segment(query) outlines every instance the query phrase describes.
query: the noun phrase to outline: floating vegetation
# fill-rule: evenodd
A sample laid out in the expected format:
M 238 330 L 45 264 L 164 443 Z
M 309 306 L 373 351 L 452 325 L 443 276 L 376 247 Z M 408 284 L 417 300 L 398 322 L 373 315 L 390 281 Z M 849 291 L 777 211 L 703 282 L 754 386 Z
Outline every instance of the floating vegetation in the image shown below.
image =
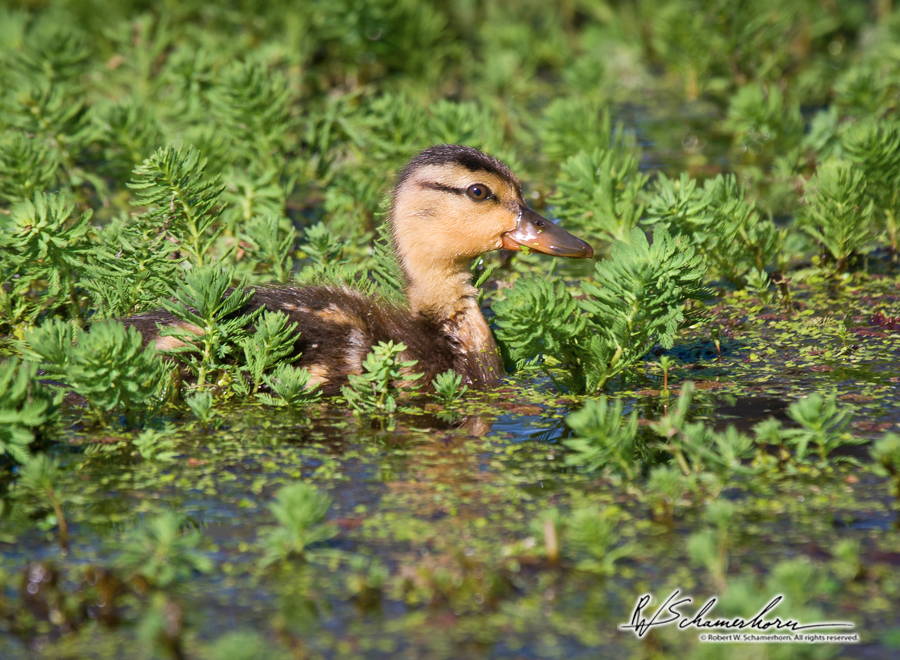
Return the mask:
M 727 657 L 893 657 L 900 646 L 895 604 L 900 596 L 900 120 L 900 10 L 886 1 L 672 0 L 558 3 L 310 2 L 243 5 L 57 0 L 0 7 L 0 658 L 408 658 L 705 657 L 720 648 Z M 398 342 L 376 342 L 336 397 L 321 369 L 303 368 L 298 325 L 259 301 L 277 287 L 332 286 L 404 309 L 406 284 L 388 215 L 395 175 L 422 148 L 441 143 L 470 145 L 503 160 L 517 173 L 529 206 L 593 244 L 596 262 L 543 259 L 526 251 L 487 251 L 471 264 L 473 286 L 465 295 L 483 309 L 508 372 L 497 388 L 479 389 L 451 370 L 433 375 Z M 777 615 L 799 621 L 851 621 L 861 644 L 708 645 L 675 625 L 656 627 L 641 640 L 623 629 L 642 594 L 653 593 L 655 606 L 677 589 L 700 604 L 715 596 L 717 617 L 750 617 L 781 593 Z

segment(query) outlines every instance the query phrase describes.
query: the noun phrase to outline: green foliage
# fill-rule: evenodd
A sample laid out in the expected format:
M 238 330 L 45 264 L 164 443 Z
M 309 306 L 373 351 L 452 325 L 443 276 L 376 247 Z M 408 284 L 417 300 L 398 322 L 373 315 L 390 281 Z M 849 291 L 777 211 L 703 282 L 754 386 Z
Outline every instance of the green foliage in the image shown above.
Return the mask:
M 235 366 L 228 359 L 236 354 L 241 343 L 247 336 L 247 326 L 253 323 L 263 313 L 263 307 L 247 314 L 237 314 L 252 299 L 253 291 L 246 291 L 242 282 L 227 293 L 233 278 L 233 269 L 223 269 L 216 266 L 206 266 L 189 271 L 178 285 L 174 293 L 175 301 L 161 300 L 162 305 L 184 323 L 194 328 L 188 329 L 179 325 L 170 326 L 162 329 L 159 334 L 164 337 L 173 337 L 185 344 L 167 352 L 179 357 L 197 376 L 197 387 L 201 389 L 207 386 L 207 376 L 219 369 L 231 372 Z M 275 317 L 272 322 L 277 325 L 279 319 Z M 278 342 L 276 350 L 280 350 L 282 345 Z
M 619 508 L 615 506 L 608 506 L 601 508 L 594 506 L 586 506 L 574 510 L 566 520 L 566 538 L 576 549 L 586 553 L 589 558 L 578 562 L 576 566 L 580 569 L 604 575 L 612 575 L 615 571 L 614 562 L 633 553 L 635 548 L 630 544 L 616 545 L 621 537 L 618 528 L 623 516 Z
M 278 399 L 266 393 L 256 394 L 256 397 L 268 405 L 277 406 L 300 406 L 318 401 L 321 395 L 317 384 L 310 385 L 311 374 L 305 368 L 296 368 L 288 364 L 281 363 L 269 374 L 264 376 L 264 380 L 267 386 L 278 395 Z
M 726 577 L 728 569 L 729 529 L 733 524 L 736 511 L 733 504 L 724 500 L 709 502 L 704 513 L 704 519 L 713 526 L 695 533 L 688 537 L 687 544 L 688 553 L 692 560 L 708 570 L 718 587 L 727 587 Z
M 855 438 L 847 431 L 853 415 L 852 410 L 847 409 L 839 410 L 836 402 L 837 396 L 836 390 L 827 397 L 815 393 L 799 400 L 789 406 L 787 414 L 791 419 L 800 424 L 801 428 L 786 431 L 787 442 L 794 449 L 796 460 L 802 461 L 806 458 L 810 445 L 814 443 L 822 465 L 826 464 L 830 453 L 840 446 L 862 444 L 868 441 L 862 438 Z M 851 457 L 837 457 L 831 460 L 855 462 Z
M 144 221 L 155 228 L 158 232 L 172 237 L 195 265 L 201 267 L 210 260 L 207 254 L 223 229 L 212 228 L 220 213 L 220 196 L 224 188 L 217 177 L 207 176 L 205 170 L 207 162 L 193 146 L 177 148 L 167 146 L 158 150 L 135 169 L 135 176 L 128 185 L 135 193 L 133 204 L 146 207 Z
M 18 314 L 5 310 L 6 321 L 11 324 L 20 322 L 33 323 L 38 313 L 44 308 L 64 307 L 74 319 L 83 319 L 82 293 L 79 287 L 80 271 L 85 268 L 91 255 L 96 249 L 89 238 L 91 211 L 73 215 L 75 204 L 64 196 L 37 193 L 32 200 L 24 200 L 13 207 L 10 222 L 0 234 L 0 247 L 4 255 L 0 265 L 3 283 L 11 284 L 10 298 L 30 299 L 34 290 L 39 290 L 37 302 L 19 309 Z
M 752 439 L 731 426 L 721 433 L 715 431 L 701 422 L 688 422 L 687 417 L 694 391 L 693 383 L 689 381 L 682 384 L 682 390 L 673 407 L 658 421 L 650 425 L 661 438 L 661 442 L 654 445 L 671 456 L 684 474 L 699 477 L 705 474 L 714 477 L 711 489 L 714 495 L 735 476 L 753 474 L 753 468 L 745 464 L 753 454 L 754 444 Z
M 699 309 L 686 307 L 689 301 L 702 300 L 710 295 L 701 283 L 706 267 L 704 260 L 691 246 L 662 230 L 655 230 L 652 246 L 641 231 L 633 229 L 628 242 L 614 243 L 608 259 L 597 263 L 593 280 L 583 283 L 582 287 L 589 297 L 579 304 L 589 315 L 589 323 L 605 346 L 600 351 L 596 347 L 596 340 L 592 341 L 592 351 L 596 356 L 609 355 L 596 367 L 588 382 L 601 387 L 613 376 L 623 371 L 645 355 L 657 342 L 665 348 L 672 348 L 678 330 L 696 321 L 700 316 Z
M 163 588 L 189 578 L 196 572 L 205 573 L 212 570 L 214 562 L 199 549 L 203 539 L 198 530 L 186 530 L 186 521 L 183 515 L 169 511 L 156 516 L 130 531 L 122 541 L 118 559 L 125 570 L 132 574 L 140 575 L 156 586 Z
M 872 237 L 871 221 L 875 202 L 866 198 L 866 192 L 864 174 L 848 162 L 830 159 L 819 166 L 814 177 L 810 180 L 806 190 L 804 212 L 800 219 L 800 227 L 819 242 L 835 262 L 835 272 L 840 273 L 846 270 L 850 256 L 861 249 Z
M 290 656 L 288 651 L 272 647 L 272 642 L 257 632 L 247 630 L 227 632 L 215 641 L 208 652 L 203 657 L 208 660 L 287 660 Z
M 99 247 L 94 255 L 98 267 L 88 269 L 89 279 L 82 280 L 82 286 L 89 292 L 98 318 L 122 317 L 158 306 L 160 298 L 170 295 L 181 272 L 180 265 L 183 259 L 174 244 L 166 239 L 165 235 L 123 216 L 105 227 L 98 235 Z
M 631 482 L 636 478 L 640 470 L 639 453 L 637 444 L 638 416 L 636 409 L 628 416 L 623 415 L 624 404 L 622 400 L 617 398 L 610 404 L 607 397 L 603 396 L 598 400 L 589 400 L 581 410 L 570 414 L 566 419 L 566 423 L 575 433 L 577 438 L 562 441 L 573 453 L 566 457 L 566 464 L 583 466 L 588 470 L 596 470 L 609 467 L 621 474 Z
M 289 318 L 283 313 L 279 311 L 271 312 L 266 309 L 256 320 L 256 326 L 253 334 L 244 338 L 240 342 L 243 349 L 246 367 L 244 367 L 251 377 L 253 385 L 253 394 L 257 391 L 263 380 L 263 375 L 293 353 L 300 334 L 297 330 L 297 323 L 289 323 Z
M 281 70 L 268 71 L 266 66 L 260 62 L 234 62 L 221 72 L 221 79 L 212 97 L 214 113 L 218 116 L 230 139 L 232 150 L 243 151 L 244 160 L 258 168 L 277 166 L 286 151 L 285 139 L 289 126 L 290 113 L 289 104 L 290 100 L 289 83 Z
M 341 388 L 342 395 L 350 406 L 358 413 L 391 414 L 397 409 L 397 399 L 401 390 L 411 391 L 418 387 L 411 384 L 422 377 L 422 373 L 416 374 L 411 373 L 411 369 L 418 363 L 414 360 L 402 361 L 397 358 L 408 348 L 402 343 L 395 344 L 391 341 L 381 342 L 373 347 L 362 363 L 363 374 L 349 374 L 349 385 Z
M 126 328 L 120 321 L 94 323 L 89 331 L 74 330 L 71 325 L 58 321 L 52 321 L 28 333 L 26 339 L 31 354 L 42 361 L 48 372 L 86 399 L 96 420 L 103 423 L 106 413 L 115 412 L 123 413 L 127 425 L 138 425 L 161 406 L 163 392 L 168 382 L 171 365 L 160 358 L 152 347 L 143 348 L 141 335 L 132 327 Z
M 189 396 L 185 397 L 185 402 L 197 418 L 203 424 L 208 424 L 212 419 L 214 399 L 212 393 L 208 391 L 199 391 Z
M 841 144 L 848 160 L 853 164 L 853 169 L 859 172 L 868 197 L 874 202 L 874 213 L 886 233 L 890 247 L 896 252 L 900 247 L 900 124 L 869 117 L 843 132 L 841 136 Z
M 461 398 L 467 392 L 468 386 L 462 384 L 462 376 L 451 370 L 447 370 L 436 377 L 432 382 L 432 386 L 435 392 L 434 397 L 446 405 L 452 405 Z
M 46 144 L 35 140 L 18 131 L 12 131 L 0 136 L 0 199 L 10 203 L 23 202 L 34 199 L 35 195 L 50 188 L 54 180 L 58 165 Z
M 613 141 L 613 130 L 610 111 L 591 99 L 578 96 L 574 98 L 560 98 L 552 100 L 544 111 L 539 130 L 541 150 L 551 163 L 560 164 L 575 157 L 579 152 L 583 155 L 603 153 L 610 149 Z M 615 128 L 621 132 L 621 125 Z
M 662 174 L 653 185 L 654 195 L 648 202 L 645 223 L 663 226 L 676 235 L 686 237 L 704 256 L 714 271 L 738 287 L 745 287 L 750 271 L 761 272 L 779 260 L 784 239 L 784 232 L 778 230 L 771 220 L 761 220 L 759 213 L 745 197 L 746 192 L 733 175 L 719 176 L 706 182 L 702 190 L 698 189 L 695 180 L 683 173 L 677 181 Z
M 60 546 L 63 551 L 67 551 L 69 537 L 68 530 L 68 524 L 64 514 L 62 503 L 57 484 L 60 472 L 58 462 L 46 454 L 41 453 L 26 457 L 19 470 L 18 486 L 24 492 L 47 502 L 54 513 L 55 520 L 51 521 L 58 525 Z
M 519 280 L 504 300 L 495 304 L 498 339 L 505 344 L 518 368 L 558 366 L 564 370 L 564 378 L 557 384 L 576 392 L 589 392 L 603 387 L 614 377 L 625 372 L 658 342 L 667 349 L 672 346 L 678 329 L 699 319 L 700 310 L 687 308 L 687 302 L 709 296 L 701 283 L 706 264 L 693 248 L 661 229 L 655 232 L 652 246 L 640 230 L 630 232 L 629 242 L 617 242 L 611 247 L 609 259 L 596 263 L 594 279 L 581 283 L 587 298 L 576 303 L 562 283 L 552 284 L 546 280 Z
M 644 207 L 640 197 L 648 177 L 639 171 L 639 155 L 622 149 L 611 148 L 607 149 L 596 148 L 591 152 L 581 151 L 571 157 L 562 164 L 557 193 L 549 201 L 555 205 L 555 213 L 569 229 L 576 232 L 582 231 L 609 241 L 626 241 L 642 216 Z
M 896 499 L 900 504 L 900 435 L 893 433 L 887 433 L 871 447 L 870 454 L 875 463 L 875 471 L 879 474 L 890 478 Z
M 149 428 L 142 431 L 133 441 L 133 445 L 143 460 L 153 462 L 172 462 L 178 454 L 174 450 L 175 442 L 171 437 L 171 429 L 167 428 L 161 431 L 155 429 Z
M 254 260 L 267 271 L 269 279 L 280 284 L 287 284 L 290 280 L 293 263 L 292 255 L 297 235 L 296 229 L 290 224 L 287 231 L 283 231 L 284 221 L 276 215 L 254 216 L 244 229 L 247 243 L 247 251 Z
M 43 386 L 36 380 L 37 366 L 32 364 L 21 363 L 17 357 L 0 363 L 0 455 L 7 454 L 20 463 L 25 461 L 30 457 L 29 446 L 34 440 L 36 434 L 56 421 L 59 415 L 59 408 L 63 395 L 60 391 L 54 392 Z
M 279 524 L 277 528 L 269 530 L 261 542 L 267 551 L 263 560 L 264 565 L 286 560 L 293 556 L 303 558 L 307 547 L 313 544 L 330 539 L 337 533 L 335 527 L 323 522 L 332 502 L 331 498 L 310 485 L 302 482 L 283 487 L 276 493 L 275 501 L 269 504 L 269 508 Z
M 587 320 L 580 311 L 576 302 L 561 281 L 552 282 L 543 278 L 524 278 L 517 281 L 515 286 L 507 292 L 504 299 L 494 304 L 493 308 L 496 314 L 497 338 L 505 344 L 510 356 L 518 368 L 526 367 L 529 363 L 540 365 L 545 361 L 545 356 L 552 356 L 568 374 L 562 385 L 576 391 L 584 391 L 586 387 L 585 363 L 590 359 L 588 352 L 589 339 L 586 335 Z
M 745 86 L 738 90 L 731 99 L 728 110 L 727 123 L 733 132 L 735 141 L 742 143 L 745 148 L 757 151 L 772 150 L 777 143 L 779 152 L 789 149 L 798 143 L 803 131 L 803 123 L 798 102 L 788 102 L 777 85 L 765 86 L 758 83 Z

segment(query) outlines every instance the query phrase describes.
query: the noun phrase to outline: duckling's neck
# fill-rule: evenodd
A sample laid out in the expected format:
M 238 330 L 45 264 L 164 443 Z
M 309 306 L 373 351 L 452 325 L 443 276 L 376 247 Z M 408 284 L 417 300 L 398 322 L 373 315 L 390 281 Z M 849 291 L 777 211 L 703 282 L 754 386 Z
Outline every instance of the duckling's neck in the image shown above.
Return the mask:
M 498 382 L 504 373 L 501 358 L 492 334 L 478 304 L 476 288 L 472 285 L 469 260 L 461 260 L 448 263 L 432 263 L 412 270 L 404 263 L 408 281 L 407 294 L 412 312 L 439 326 L 457 347 L 461 363 L 460 368 L 468 373 L 469 383 L 473 385 L 486 385 Z

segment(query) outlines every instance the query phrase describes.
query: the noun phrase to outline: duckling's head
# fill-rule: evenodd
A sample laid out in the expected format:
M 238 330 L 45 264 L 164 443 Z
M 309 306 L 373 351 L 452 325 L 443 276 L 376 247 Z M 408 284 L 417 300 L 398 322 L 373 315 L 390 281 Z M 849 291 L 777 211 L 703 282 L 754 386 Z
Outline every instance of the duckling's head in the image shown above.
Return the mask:
M 518 250 L 525 248 L 550 255 L 574 258 L 593 257 L 592 247 L 531 210 L 524 200 L 519 180 L 505 164 L 473 148 L 457 145 L 437 145 L 424 150 L 414 157 L 400 174 L 394 191 L 391 217 L 394 236 L 401 262 L 410 281 L 410 301 L 413 307 L 443 307 L 455 294 L 442 285 L 454 285 L 460 297 L 472 292 L 468 282 L 468 264 L 474 258 L 486 252 L 503 248 Z

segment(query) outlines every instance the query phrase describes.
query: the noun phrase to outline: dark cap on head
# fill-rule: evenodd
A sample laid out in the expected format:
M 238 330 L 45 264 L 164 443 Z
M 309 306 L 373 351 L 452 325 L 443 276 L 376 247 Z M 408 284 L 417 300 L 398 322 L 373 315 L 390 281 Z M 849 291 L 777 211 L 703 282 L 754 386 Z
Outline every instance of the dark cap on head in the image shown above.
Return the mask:
M 399 175 L 397 179 L 398 186 L 410 177 L 414 171 L 421 167 L 430 165 L 439 166 L 449 164 L 459 165 L 473 172 L 483 171 L 493 173 L 510 182 L 521 195 L 521 187 L 517 178 L 506 165 L 497 159 L 474 148 L 461 145 L 443 144 L 427 148 L 413 157 Z

